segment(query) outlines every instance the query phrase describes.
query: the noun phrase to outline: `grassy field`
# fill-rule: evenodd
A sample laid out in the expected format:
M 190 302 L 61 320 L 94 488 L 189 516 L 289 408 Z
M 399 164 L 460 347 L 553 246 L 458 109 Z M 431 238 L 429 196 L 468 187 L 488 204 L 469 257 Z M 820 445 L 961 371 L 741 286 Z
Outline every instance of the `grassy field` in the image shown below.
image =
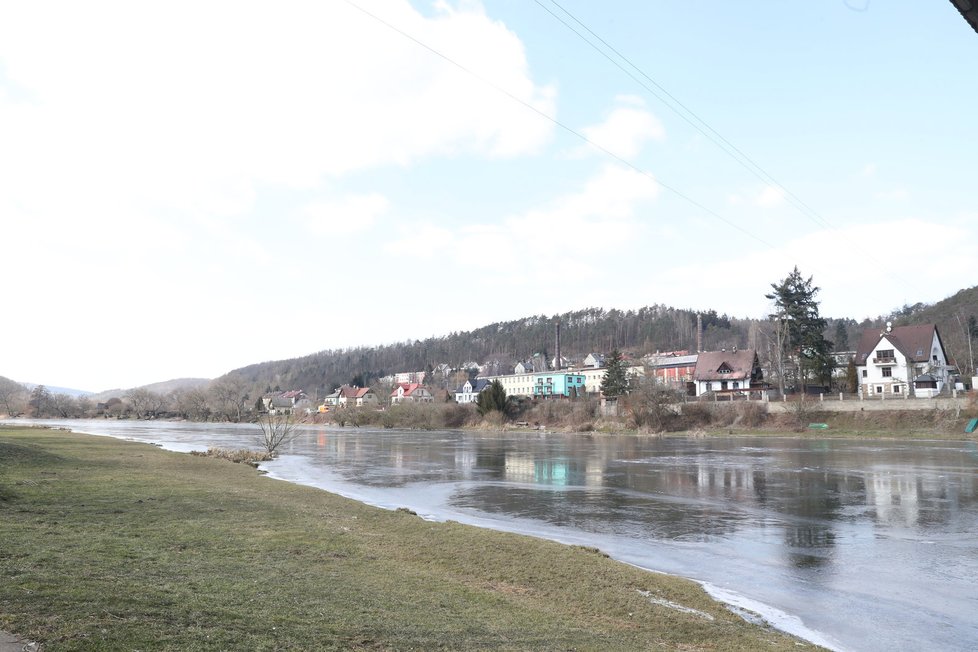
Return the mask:
M 38 429 L 0 429 L 0 629 L 43 643 L 46 650 L 286 650 L 343 649 L 382 650 L 796 650 L 803 646 L 788 636 L 744 622 L 711 599 L 694 583 L 617 563 L 592 550 L 450 523 L 429 523 L 409 513 L 380 510 L 318 490 L 269 479 L 248 465 L 169 452 L 145 444 Z

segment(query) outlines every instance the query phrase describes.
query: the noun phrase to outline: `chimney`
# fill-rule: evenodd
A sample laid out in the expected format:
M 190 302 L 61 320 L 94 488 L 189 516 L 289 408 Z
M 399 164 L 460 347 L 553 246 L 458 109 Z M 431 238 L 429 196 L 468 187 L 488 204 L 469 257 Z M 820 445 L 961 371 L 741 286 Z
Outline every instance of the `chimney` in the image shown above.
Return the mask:
M 555 359 L 554 370 L 560 370 L 562 366 L 561 356 L 560 339 L 560 319 L 558 318 L 556 323 L 555 332 Z
M 697 322 L 696 341 L 696 345 L 697 353 L 701 353 L 703 349 L 702 348 L 702 323 L 701 314 L 697 312 Z

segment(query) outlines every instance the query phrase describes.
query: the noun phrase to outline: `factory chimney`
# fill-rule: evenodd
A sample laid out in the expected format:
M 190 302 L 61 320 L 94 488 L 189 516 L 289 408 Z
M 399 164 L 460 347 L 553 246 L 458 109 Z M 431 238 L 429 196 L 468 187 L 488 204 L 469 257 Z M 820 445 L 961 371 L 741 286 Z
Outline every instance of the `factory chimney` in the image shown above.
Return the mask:
M 702 353 L 702 323 L 701 314 L 697 313 L 696 340 L 696 347 L 697 353 Z
M 559 371 L 562 367 L 560 340 L 560 318 L 558 317 L 556 322 L 555 331 L 555 356 L 554 369 Z

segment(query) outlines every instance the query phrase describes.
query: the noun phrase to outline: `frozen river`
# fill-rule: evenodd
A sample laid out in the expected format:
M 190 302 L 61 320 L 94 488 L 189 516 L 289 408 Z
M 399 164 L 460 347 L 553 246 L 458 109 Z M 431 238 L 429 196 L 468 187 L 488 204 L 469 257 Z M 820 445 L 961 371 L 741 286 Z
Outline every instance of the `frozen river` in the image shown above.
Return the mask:
M 646 568 L 700 580 L 718 598 L 761 613 L 777 626 L 838 650 L 978 650 L 978 448 L 974 442 L 842 440 L 779 438 L 653 438 L 622 436 L 345 429 L 308 426 L 265 468 L 274 477 L 321 488 L 386 508 L 407 507 L 430 519 L 457 521 L 597 547 L 617 559 Z M 175 450 L 256 446 L 256 426 L 130 421 L 47 422 L 81 431 L 158 443 Z

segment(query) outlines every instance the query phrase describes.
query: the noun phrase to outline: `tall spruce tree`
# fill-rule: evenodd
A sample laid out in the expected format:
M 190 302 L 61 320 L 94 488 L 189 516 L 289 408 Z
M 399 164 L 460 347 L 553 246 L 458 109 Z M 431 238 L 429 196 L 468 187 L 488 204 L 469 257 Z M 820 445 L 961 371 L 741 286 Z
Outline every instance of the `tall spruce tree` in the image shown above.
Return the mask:
M 628 393 L 630 385 L 628 377 L 626 365 L 620 352 L 616 349 L 614 349 L 607 360 L 607 369 L 606 374 L 600 385 L 600 391 L 606 398 L 611 398 L 623 396 Z
M 498 380 L 493 380 L 490 384 L 488 388 L 480 392 L 476 400 L 476 407 L 480 416 L 484 416 L 493 411 L 497 411 L 508 416 L 512 410 L 512 397 L 508 397 L 502 383 Z
M 775 310 L 769 317 L 777 321 L 785 330 L 785 337 L 781 343 L 787 356 L 796 358 L 803 390 L 809 379 L 814 379 L 823 384 L 829 384 L 834 363 L 831 353 L 832 342 L 824 337 L 827 321 L 819 315 L 819 305 L 815 297 L 820 289 L 812 284 L 812 277 L 803 278 L 796 265 L 792 272 L 778 283 L 771 283 L 773 292 L 764 296 L 773 301 Z

